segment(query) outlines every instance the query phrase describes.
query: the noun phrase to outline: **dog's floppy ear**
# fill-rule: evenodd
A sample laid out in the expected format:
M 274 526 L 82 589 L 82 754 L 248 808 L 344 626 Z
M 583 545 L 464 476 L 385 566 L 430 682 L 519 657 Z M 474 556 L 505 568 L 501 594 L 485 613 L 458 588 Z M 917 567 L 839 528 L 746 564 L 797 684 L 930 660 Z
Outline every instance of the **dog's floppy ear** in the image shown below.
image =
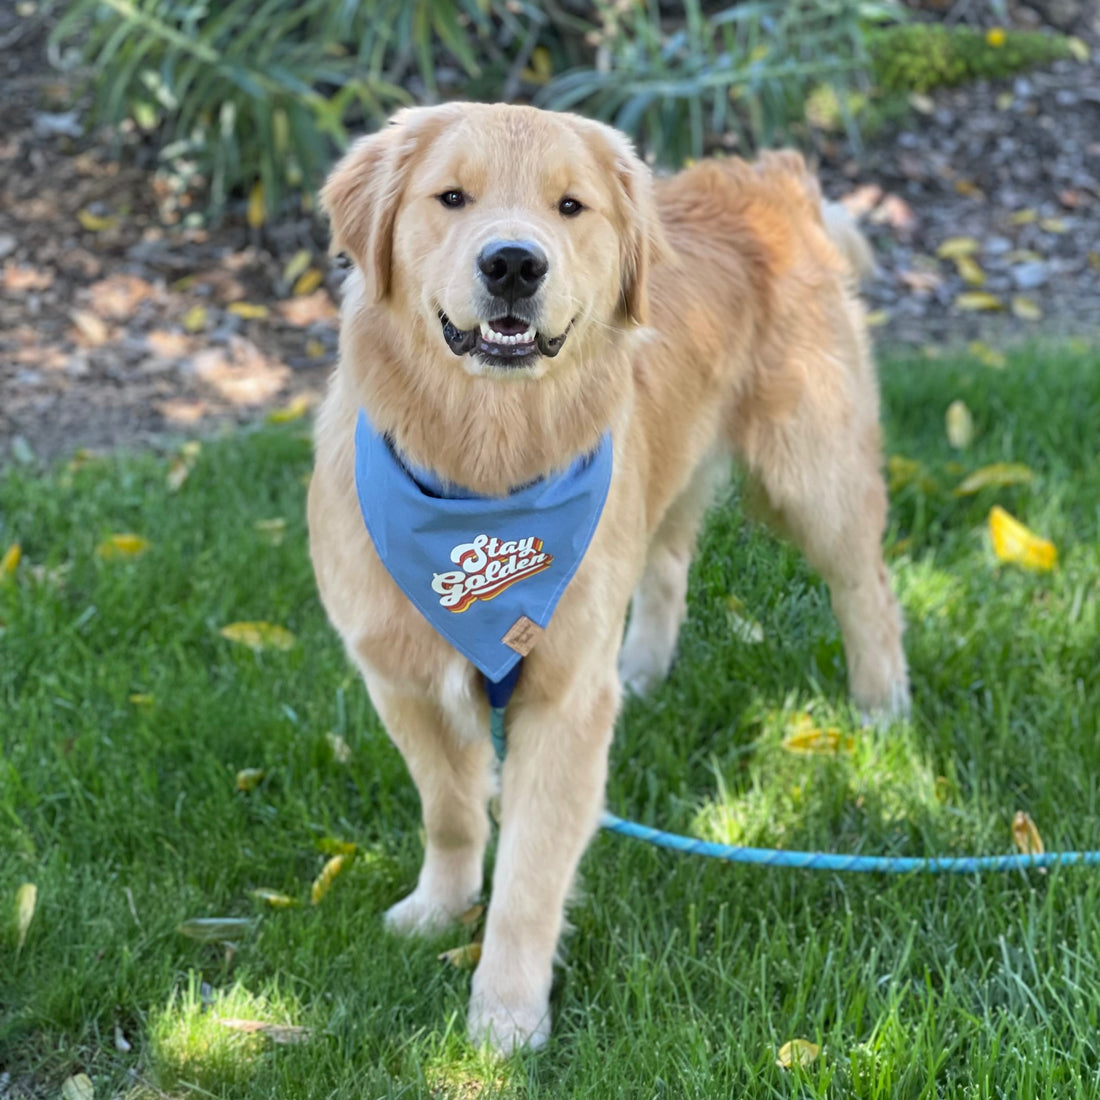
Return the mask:
M 368 292 L 374 301 L 382 301 L 390 292 L 394 226 L 410 168 L 427 138 L 440 130 L 447 120 L 440 110 L 428 108 L 403 110 L 397 113 L 385 128 L 356 142 L 331 172 L 320 193 L 321 207 L 329 217 L 332 229 L 330 253 L 346 252 L 360 269 L 367 281 Z
M 606 157 L 610 158 L 610 172 L 616 182 L 620 245 L 620 266 L 622 286 L 621 306 L 625 317 L 634 324 L 642 326 L 648 324 L 649 312 L 648 280 L 651 267 L 658 262 L 671 259 L 672 254 L 661 227 L 655 196 L 652 173 L 636 154 L 630 141 L 618 131 L 596 123 Z

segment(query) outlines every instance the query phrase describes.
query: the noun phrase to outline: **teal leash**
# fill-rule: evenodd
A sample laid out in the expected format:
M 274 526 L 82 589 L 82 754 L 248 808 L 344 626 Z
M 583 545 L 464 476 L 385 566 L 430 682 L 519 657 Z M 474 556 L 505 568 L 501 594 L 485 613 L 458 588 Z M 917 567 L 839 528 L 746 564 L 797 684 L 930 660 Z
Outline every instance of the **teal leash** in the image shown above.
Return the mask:
M 984 871 L 1000 872 L 1073 865 L 1094 866 L 1100 864 L 1100 851 L 1079 851 L 972 857 L 890 857 L 746 847 L 718 843 L 666 832 L 604 812 L 599 823 L 604 830 L 671 850 L 735 863 L 816 871 L 899 874 L 927 873 L 932 874 L 972 874 Z M 505 717 L 506 705 L 491 706 L 490 733 L 496 758 L 503 765 L 506 752 Z

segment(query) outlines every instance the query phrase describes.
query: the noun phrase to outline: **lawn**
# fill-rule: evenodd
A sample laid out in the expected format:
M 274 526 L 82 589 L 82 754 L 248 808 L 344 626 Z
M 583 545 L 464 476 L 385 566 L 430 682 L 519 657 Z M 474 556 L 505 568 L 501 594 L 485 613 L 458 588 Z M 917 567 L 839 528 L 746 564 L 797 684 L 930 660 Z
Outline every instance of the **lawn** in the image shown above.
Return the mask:
M 23 557 L 0 588 L 0 1097 L 56 1097 L 69 1076 L 87 1073 L 97 1097 L 371 1098 L 376 1097 L 1100 1097 L 1100 870 L 1074 869 L 966 877 L 840 875 L 726 866 L 601 834 L 589 848 L 553 998 L 555 1034 L 544 1052 L 495 1065 L 468 1048 L 463 1035 L 469 972 L 436 959 L 477 933 L 463 927 L 433 942 L 402 942 L 383 933 L 380 914 L 414 884 L 420 852 L 417 796 L 315 598 L 302 511 L 311 450 L 305 421 L 231 434 L 183 460 L 166 453 L 78 460 L 45 475 L 11 469 L 0 481 L 0 550 L 19 542 Z M 914 697 L 913 722 L 878 735 L 862 730 L 846 704 L 841 646 L 824 588 L 793 552 L 742 516 L 736 491 L 714 511 L 693 573 L 692 610 L 672 677 L 654 697 L 626 705 L 612 753 L 608 808 L 655 825 L 734 843 L 911 856 L 1013 852 L 1013 814 L 1029 813 L 1050 850 L 1100 848 L 1100 456 L 1100 374 L 1095 353 L 1082 345 L 1012 354 L 1001 369 L 970 359 L 888 359 L 882 373 L 889 453 L 896 459 L 888 555 L 906 615 Z M 986 524 L 997 503 L 1058 546 L 1058 568 L 1036 573 L 996 561 Z M 952 491 L 968 472 L 994 462 L 1026 463 L 1035 479 L 959 497 Z M 293 632 L 293 645 L 254 650 L 219 633 L 236 621 L 265 621 Z M 840 731 L 835 753 L 802 756 L 782 744 L 799 723 Z M 944 409 L 957 397 L 974 413 L 974 442 L 957 452 L 944 435 Z M 821 1047 L 806 1068 L 778 1068 L 778 1048 L 797 1037 Z M 350 843 L 356 846 L 320 901 L 311 904 L 311 882 Z M 185 921 L 236 917 L 207 943 L 179 931 Z M 21 883 L 37 886 L 34 916 L 20 931 L 15 900 Z M 119 532 L 149 540 L 136 555 L 103 545 Z M 260 1021 L 309 1031 L 243 1031 L 223 1021 Z M 265 888 L 299 903 L 276 909 L 252 893 Z

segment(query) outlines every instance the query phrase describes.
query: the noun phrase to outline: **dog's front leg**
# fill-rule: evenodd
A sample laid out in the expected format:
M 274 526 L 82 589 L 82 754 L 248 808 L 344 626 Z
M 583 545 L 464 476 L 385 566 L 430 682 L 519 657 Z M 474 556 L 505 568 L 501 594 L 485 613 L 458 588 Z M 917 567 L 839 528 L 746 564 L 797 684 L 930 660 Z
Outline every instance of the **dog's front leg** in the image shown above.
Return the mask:
M 597 825 L 605 788 L 608 752 L 620 693 L 617 675 L 600 670 L 596 681 L 574 687 L 565 702 L 513 705 L 507 732 L 507 756 L 503 767 L 500 837 L 481 960 L 473 979 L 469 1018 L 470 1038 L 479 1045 L 486 1042 L 499 1053 L 508 1054 L 525 1045 L 536 1048 L 545 1043 L 550 1031 L 549 1001 L 553 962 L 562 925 L 565 903 L 579 860 Z
M 415 890 L 387 911 L 384 922 L 389 929 L 398 933 L 429 934 L 440 930 L 468 909 L 482 891 L 483 859 L 489 832 L 487 804 L 491 787 L 491 750 L 488 738 L 469 740 L 453 728 L 442 708 L 428 697 L 394 689 L 368 674 L 367 681 L 372 701 L 392 739 L 402 753 L 420 795 L 426 839 L 424 861 Z

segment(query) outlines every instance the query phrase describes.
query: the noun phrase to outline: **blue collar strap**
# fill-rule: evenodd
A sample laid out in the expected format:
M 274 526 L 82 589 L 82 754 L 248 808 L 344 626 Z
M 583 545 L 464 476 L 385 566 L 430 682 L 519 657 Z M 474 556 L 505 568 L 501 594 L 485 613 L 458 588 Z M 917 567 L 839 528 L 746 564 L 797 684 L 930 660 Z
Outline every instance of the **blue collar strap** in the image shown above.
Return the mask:
M 355 431 L 355 481 L 361 512 L 376 552 L 395 582 L 440 635 L 477 666 L 489 681 L 490 702 L 498 705 L 493 693 L 505 701 L 517 674 L 519 662 L 533 647 L 584 556 L 598 523 L 607 496 L 612 466 L 611 434 L 605 433 L 594 452 L 576 459 L 565 471 L 523 486 L 502 498 L 485 497 L 437 480 L 405 465 L 361 410 Z

